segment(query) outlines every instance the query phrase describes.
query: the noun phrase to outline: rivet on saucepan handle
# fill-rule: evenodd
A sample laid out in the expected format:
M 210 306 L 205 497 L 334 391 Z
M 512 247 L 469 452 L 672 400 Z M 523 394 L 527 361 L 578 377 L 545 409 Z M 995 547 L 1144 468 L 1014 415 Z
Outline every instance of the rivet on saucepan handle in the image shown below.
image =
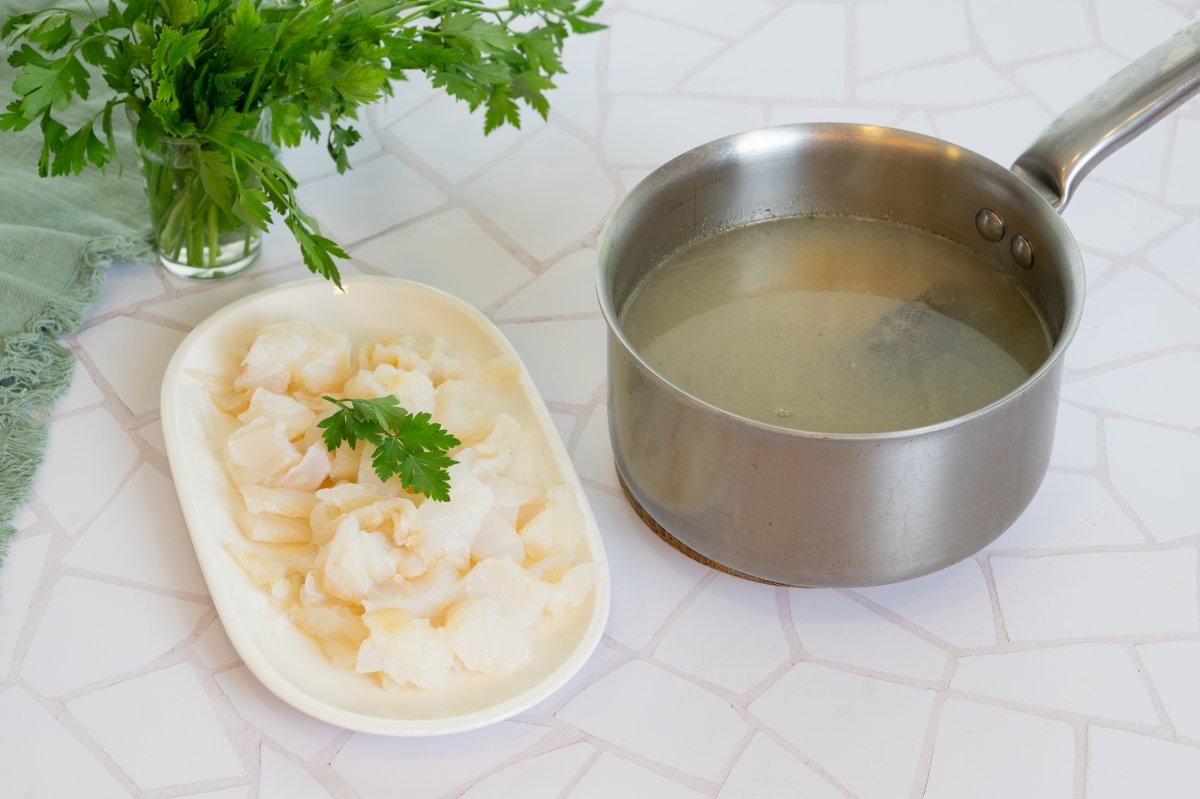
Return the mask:
M 986 208 L 980 210 L 975 219 L 977 230 L 984 239 L 994 242 L 1002 241 L 1005 231 L 1005 224 L 1003 218 L 994 211 Z
M 1012 255 L 1017 264 L 1021 267 L 1027 269 L 1032 268 L 1034 261 L 1034 255 L 1033 250 L 1027 238 L 1020 233 L 1012 237 L 1011 247 Z

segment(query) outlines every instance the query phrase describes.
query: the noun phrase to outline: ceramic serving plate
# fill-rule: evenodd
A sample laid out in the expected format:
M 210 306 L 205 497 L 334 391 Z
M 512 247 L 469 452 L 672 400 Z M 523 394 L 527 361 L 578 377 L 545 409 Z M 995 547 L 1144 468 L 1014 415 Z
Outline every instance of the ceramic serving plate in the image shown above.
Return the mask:
M 459 299 L 418 283 L 383 277 L 347 277 L 344 292 L 317 278 L 271 288 L 225 307 L 197 326 L 178 348 L 167 369 L 162 388 L 162 422 L 174 482 L 202 571 L 227 634 L 247 666 L 268 689 L 303 713 L 349 729 L 394 736 L 437 735 L 473 729 L 520 713 L 560 688 L 583 664 L 599 642 L 609 610 L 610 575 L 596 523 L 576 474 L 536 388 L 512 346 L 486 317 Z M 223 466 L 223 442 L 237 422 L 214 405 L 207 391 L 216 378 L 231 379 L 255 334 L 263 325 L 298 318 L 343 332 L 356 342 L 387 334 L 446 337 L 454 352 L 483 363 L 506 355 L 519 365 L 517 377 L 495 390 L 496 410 L 512 414 L 535 443 L 535 457 L 545 485 L 572 484 L 586 520 L 586 544 L 591 559 L 600 564 L 594 590 L 586 602 L 563 619 L 539 629 L 532 660 L 509 677 L 497 678 L 468 673 L 454 674 L 446 690 L 385 690 L 374 679 L 331 664 L 314 641 L 299 631 L 232 559 L 225 545 L 246 543 L 234 517 L 242 502 Z

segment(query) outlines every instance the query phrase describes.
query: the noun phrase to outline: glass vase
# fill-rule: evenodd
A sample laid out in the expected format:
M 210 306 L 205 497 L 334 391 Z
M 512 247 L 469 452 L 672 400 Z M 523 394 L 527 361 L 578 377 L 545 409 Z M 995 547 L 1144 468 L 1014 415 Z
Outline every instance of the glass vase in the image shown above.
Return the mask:
M 242 221 L 227 208 L 219 206 L 205 191 L 200 172 L 202 143 L 195 139 L 156 136 L 149 141 L 137 141 L 137 147 L 143 171 L 155 250 L 162 265 L 169 273 L 184 278 L 206 280 L 229 277 L 245 270 L 257 259 L 261 248 L 261 231 Z M 248 170 L 238 167 L 238 178 L 242 186 L 256 186 L 258 181 Z M 257 132 L 260 139 L 264 137 L 267 127 L 264 123 Z

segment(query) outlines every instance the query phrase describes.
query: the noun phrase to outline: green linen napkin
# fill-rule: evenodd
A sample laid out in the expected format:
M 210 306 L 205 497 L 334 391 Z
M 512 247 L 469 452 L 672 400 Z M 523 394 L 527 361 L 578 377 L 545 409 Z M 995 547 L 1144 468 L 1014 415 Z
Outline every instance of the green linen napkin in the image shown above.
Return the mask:
M 36 169 L 42 141 L 36 124 L 18 134 L 0 130 L 0 563 L 13 533 L 12 518 L 28 499 L 32 482 L 43 456 L 47 437 L 47 421 L 56 400 L 69 387 L 75 357 L 59 340 L 77 331 L 101 284 L 105 267 L 113 261 L 148 261 L 153 257 L 143 237 L 149 223 L 140 174 L 131 144 L 121 152 L 122 165 L 112 165 L 103 173 L 91 168 L 79 176 L 40 178 Z M 103 103 L 104 96 L 93 96 L 85 106 L 61 114 L 72 129 Z M 11 86 L 17 70 L 0 60 L 0 105 L 7 105 L 13 96 Z M 47 4 L 0 0 L 0 20 L 19 10 Z M 116 114 L 114 127 L 119 141 L 131 140 L 123 115 Z

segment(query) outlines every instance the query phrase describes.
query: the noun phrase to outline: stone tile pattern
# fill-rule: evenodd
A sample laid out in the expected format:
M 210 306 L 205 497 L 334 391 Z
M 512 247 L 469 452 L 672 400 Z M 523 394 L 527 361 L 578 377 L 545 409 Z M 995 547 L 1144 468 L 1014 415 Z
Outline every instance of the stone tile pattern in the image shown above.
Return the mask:
M 1200 236 L 1200 103 L 1190 104 L 1096 170 L 1066 213 L 1089 265 L 1089 308 L 1069 359 L 1051 475 L 1029 513 L 983 553 L 940 573 L 897 586 L 822 592 L 773 588 L 715 574 L 672 551 L 641 527 L 618 492 L 607 443 L 602 326 L 589 275 L 603 221 L 629 185 L 666 158 L 711 138 L 768 123 L 839 119 L 893 125 L 945 137 L 1004 162 L 1014 157 L 1047 119 L 1113 69 L 1200 13 L 1198 0 L 1089 0 L 887 0 L 867 1 L 609 0 L 603 13 L 611 31 L 572 42 L 551 117 L 483 138 L 481 122 L 416 78 L 365 115 L 359 168 L 338 178 L 316 145 L 289 154 L 305 199 L 356 259 L 345 271 L 413 277 L 460 294 L 499 321 L 528 361 L 580 470 L 606 538 L 614 572 L 613 618 L 598 654 L 560 693 L 512 721 L 472 733 L 431 740 L 391 740 L 349 733 L 297 714 L 260 687 L 228 644 L 199 576 L 173 493 L 158 426 L 157 380 L 173 347 L 201 318 L 241 295 L 306 275 L 286 232 L 269 233 L 262 262 L 246 276 L 211 286 L 176 281 L 148 264 L 115 265 L 83 332 L 69 343 L 81 359 L 74 387 L 57 409 L 50 450 L 0 584 L 0 780 L 28 796 L 380 797 L 385 796 L 940 797 L 1193 796 L 1200 773 L 1200 622 L 1196 574 L 1200 536 L 1200 277 L 1194 255 Z

